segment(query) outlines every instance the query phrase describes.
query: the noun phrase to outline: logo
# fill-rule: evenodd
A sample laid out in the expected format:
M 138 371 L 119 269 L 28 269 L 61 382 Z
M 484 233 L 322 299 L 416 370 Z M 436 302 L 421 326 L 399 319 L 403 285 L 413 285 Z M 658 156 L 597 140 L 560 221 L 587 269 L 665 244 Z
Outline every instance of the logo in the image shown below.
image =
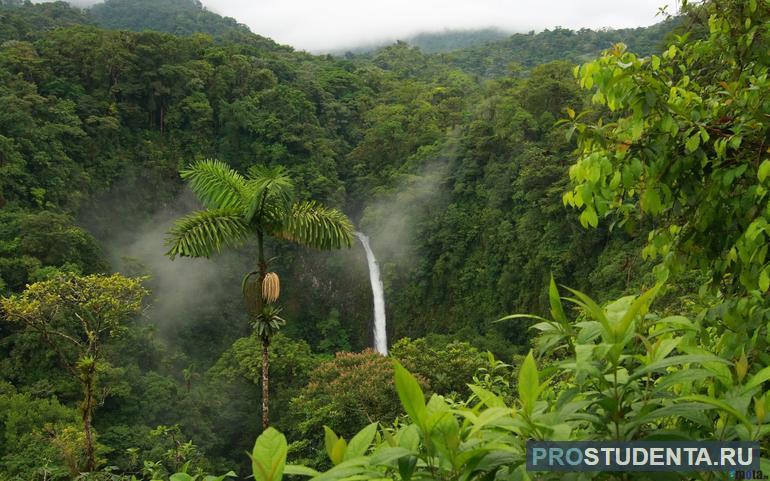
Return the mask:
M 760 470 L 731 470 L 729 473 L 729 479 L 739 481 L 746 480 L 765 480 L 769 478 Z

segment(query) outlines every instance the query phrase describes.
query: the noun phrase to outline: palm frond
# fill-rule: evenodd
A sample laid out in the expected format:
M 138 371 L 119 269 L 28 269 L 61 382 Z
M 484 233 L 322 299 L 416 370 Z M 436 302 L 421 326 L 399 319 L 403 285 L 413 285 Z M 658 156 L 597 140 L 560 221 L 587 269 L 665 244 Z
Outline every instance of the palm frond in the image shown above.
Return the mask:
M 181 176 L 188 184 L 191 189 L 206 207 L 211 209 L 234 208 L 244 211 L 248 200 L 246 196 L 246 181 L 240 174 L 221 161 L 212 159 L 208 159 L 195 162 L 186 169 L 181 171 Z
M 272 214 L 273 217 L 280 217 L 288 213 L 294 194 L 294 185 L 283 166 L 268 167 L 261 165 L 251 167 L 248 171 L 248 180 L 246 184 L 250 204 L 246 206 L 245 219 L 249 222 L 257 215 Z
M 299 202 L 293 205 L 289 216 L 284 223 L 283 230 L 275 235 L 291 240 L 300 244 L 320 249 L 337 249 L 344 246 L 351 247 L 353 235 L 353 226 L 349 219 L 340 211 L 322 206 L 313 201 Z
M 171 247 L 166 254 L 173 260 L 177 255 L 187 257 L 208 257 L 215 253 L 221 252 L 223 247 L 237 246 L 243 242 L 249 234 L 248 226 L 244 221 L 239 210 L 232 208 L 212 209 L 200 211 L 190 214 L 178 220 L 169 233 L 165 243 Z

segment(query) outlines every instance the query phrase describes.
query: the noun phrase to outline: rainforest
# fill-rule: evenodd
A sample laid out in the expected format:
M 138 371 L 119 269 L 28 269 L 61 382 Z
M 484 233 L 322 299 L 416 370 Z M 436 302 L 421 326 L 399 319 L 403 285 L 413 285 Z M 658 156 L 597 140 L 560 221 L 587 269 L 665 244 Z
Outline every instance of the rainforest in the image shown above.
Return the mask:
M 61 2 L 0 1 L 0 481 L 434 480 L 451 481 L 722 479 L 720 472 L 531 472 L 524 461 L 527 441 L 748 441 L 759 443 L 763 474 L 770 470 L 770 0 L 687 0 L 652 27 L 575 30 L 559 27 L 521 34 L 489 29 L 420 34 L 400 41 L 318 55 L 280 44 L 194 0 L 109 0 L 84 9 Z

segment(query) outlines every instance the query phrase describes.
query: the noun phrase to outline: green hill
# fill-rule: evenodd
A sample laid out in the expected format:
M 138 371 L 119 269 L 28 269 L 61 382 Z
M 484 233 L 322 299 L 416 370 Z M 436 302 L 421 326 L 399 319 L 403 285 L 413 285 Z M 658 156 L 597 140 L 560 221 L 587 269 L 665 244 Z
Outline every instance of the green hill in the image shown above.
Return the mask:
M 179 35 L 189 35 L 195 33 L 204 33 L 217 37 L 233 34 L 250 34 L 248 27 L 229 17 L 223 17 L 205 9 L 199 0 L 107 0 L 106 2 L 97 4 L 89 9 L 89 14 L 100 26 L 111 29 L 123 29 L 135 31 L 151 30 L 171 33 Z
M 440 53 L 463 49 L 479 45 L 502 40 L 508 37 L 509 33 L 496 28 L 486 28 L 484 29 L 460 30 L 448 30 L 441 32 L 432 32 L 421 33 L 408 38 L 406 41 L 410 45 L 418 47 L 422 51 L 426 53 Z
M 660 48 L 668 34 L 681 22 L 677 19 L 670 19 L 648 27 L 600 30 L 582 29 L 577 31 L 558 27 L 538 33 L 518 33 L 502 40 L 468 47 L 445 54 L 443 58 L 449 63 L 465 71 L 488 77 L 494 77 L 505 75 L 510 64 L 514 63 L 530 68 L 541 63 L 558 60 L 566 60 L 574 62 L 586 61 L 618 42 L 626 43 L 630 50 L 641 55 L 649 55 Z
M 0 5 L 0 43 L 9 40 L 32 40 L 55 28 L 92 23 L 91 19 L 83 12 L 71 7 L 67 3 L 62 1 L 42 3 L 23 2 L 19 0 L 1 0 Z

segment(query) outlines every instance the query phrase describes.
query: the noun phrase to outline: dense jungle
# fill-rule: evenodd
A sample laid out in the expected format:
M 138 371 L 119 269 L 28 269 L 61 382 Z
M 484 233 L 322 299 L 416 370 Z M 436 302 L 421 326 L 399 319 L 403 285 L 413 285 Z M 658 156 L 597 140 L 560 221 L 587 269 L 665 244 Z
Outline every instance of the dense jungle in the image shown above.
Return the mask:
M 390 44 L 315 55 L 282 45 L 191 0 L 109 0 L 83 10 L 63 2 L 0 1 L 0 481 L 76 480 L 221 481 L 226 479 L 401 480 L 653 479 L 651 473 L 528 473 L 523 463 L 526 440 L 751 440 L 761 442 L 763 471 L 770 474 L 770 203 L 770 0 L 714 0 L 688 4 L 651 27 L 575 31 L 561 27 L 514 35 L 493 29 L 422 34 Z M 364 233 L 379 267 L 386 316 L 387 354 L 376 348 L 371 264 L 358 233 Z M 656 473 L 654 479 L 721 479 L 712 473 Z

